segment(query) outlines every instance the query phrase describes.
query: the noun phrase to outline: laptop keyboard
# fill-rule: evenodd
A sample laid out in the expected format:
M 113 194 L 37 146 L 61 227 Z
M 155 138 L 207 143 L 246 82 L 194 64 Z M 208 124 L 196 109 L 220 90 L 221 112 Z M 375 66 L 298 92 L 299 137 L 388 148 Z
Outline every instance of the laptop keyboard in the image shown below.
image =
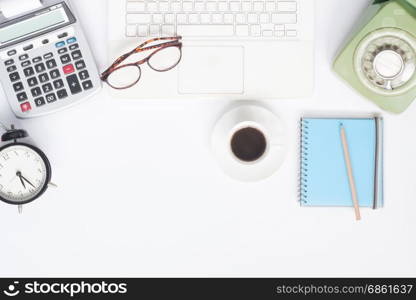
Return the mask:
M 245 1 L 219 1 L 205 0 L 189 1 L 171 0 L 149 1 L 127 0 L 126 7 L 126 37 L 149 37 L 181 35 L 185 38 L 214 38 L 239 39 L 243 38 L 256 39 L 290 39 L 297 38 L 298 34 L 297 24 L 298 20 L 299 3 L 295 0 L 263 1 L 259 0 Z

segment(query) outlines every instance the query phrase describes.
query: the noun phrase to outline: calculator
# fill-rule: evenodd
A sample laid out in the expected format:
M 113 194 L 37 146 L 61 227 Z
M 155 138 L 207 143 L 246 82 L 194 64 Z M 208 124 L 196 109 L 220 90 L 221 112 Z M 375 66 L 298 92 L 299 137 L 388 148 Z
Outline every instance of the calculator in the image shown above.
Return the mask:
M 98 92 L 101 88 L 101 82 L 96 64 L 75 13 L 71 8 L 69 1 L 44 0 L 41 8 L 18 16 L 12 19 L 6 19 L 0 15 L 0 80 L 11 108 L 17 117 L 22 118 L 36 117 L 55 112 L 68 107 L 88 98 Z

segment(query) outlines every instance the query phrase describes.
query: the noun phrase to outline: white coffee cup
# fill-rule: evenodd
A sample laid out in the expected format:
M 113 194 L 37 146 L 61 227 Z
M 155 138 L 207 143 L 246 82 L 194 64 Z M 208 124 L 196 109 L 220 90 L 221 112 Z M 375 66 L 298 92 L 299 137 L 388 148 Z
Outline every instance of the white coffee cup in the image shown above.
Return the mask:
M 260 106 L 252 105 L 242 105 L 227 112 L 216 124 L 212 137 L 212 148 L 215 156 L 220 166 L 226 174 L 238 180 L 245 181 L 257 181 L 268 177 L 275 173 L 283 163 L 286 153 L 286 140 L 285 127 L 282 121 L 274 114 L 270 111 Z M 242 148 L 235 148 L 236 144 Z

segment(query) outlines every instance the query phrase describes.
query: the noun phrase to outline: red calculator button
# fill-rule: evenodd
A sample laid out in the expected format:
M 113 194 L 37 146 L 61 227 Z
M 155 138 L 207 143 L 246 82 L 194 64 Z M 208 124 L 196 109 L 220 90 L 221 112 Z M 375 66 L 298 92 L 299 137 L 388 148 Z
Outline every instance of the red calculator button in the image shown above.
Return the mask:
M 75 70 L 73 65 L 71 64 L 67 65 L 63 67 L 64 74 L 69 74 L 74 72 Z
M 21 104 L 21 108 L 22 112 L 26 112 L 32 109 L 30 103 L 28 102 L 24 102 L 26 103 Z

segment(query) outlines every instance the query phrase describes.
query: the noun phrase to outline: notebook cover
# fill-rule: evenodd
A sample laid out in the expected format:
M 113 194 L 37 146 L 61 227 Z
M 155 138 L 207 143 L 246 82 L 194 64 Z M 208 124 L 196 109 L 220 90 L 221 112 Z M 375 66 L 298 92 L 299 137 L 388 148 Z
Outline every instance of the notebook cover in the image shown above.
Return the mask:
M 341 123 L 345 128 L 351 159 L 353 173 L 357 189 L 357 193 L 360 206 L 373 208 L 382 205 L 382 201 L 375 198 L 382 197 L 381 188 L 382 182 L 380 158 L 379 143 L 382 130 L 377 122 L 378 118 L 364 119 L 322 119 L 306 118 L 302 120 L 301 181 L 301 205 L 306 206 L 342 206 L 349 207 L 353 204 L 340 133 Z

